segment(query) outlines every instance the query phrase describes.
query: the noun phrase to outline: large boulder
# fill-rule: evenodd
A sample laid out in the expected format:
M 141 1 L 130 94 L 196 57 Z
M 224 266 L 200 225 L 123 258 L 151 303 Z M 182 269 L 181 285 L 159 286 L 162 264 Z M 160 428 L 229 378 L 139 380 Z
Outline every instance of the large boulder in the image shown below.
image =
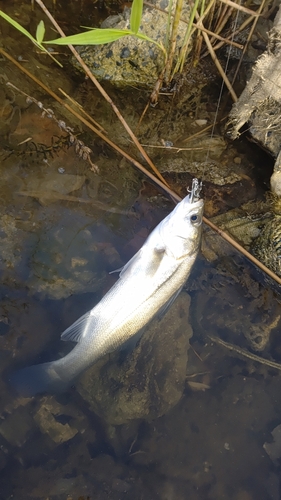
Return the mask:
M 164 53 L 156 44 L 145 41 L 133 36 L 126 36 L 112 43 L 101 45 L 76 47 L 84 61 L 98 80 L 108 80 L 114 85 L 120 88 L 130 86 L 139 86 L 153 87 L 164 65 Z M 139 31 L 154 40 L 159 44 L 165 45 L 168 17 L 168 0 L 157 0 L 154 7 L 146 7 L 144 8 Z M 177 57 L 186 32 L 190 9 L 187 3 L 183 9 L 177 35 L 177 49 L 175 52 L 175 58 Z M 130 13 L 131 9 L 125 9 L 122 15 L 116 16 L 110 16 L 114 22 L 109 27 L 116 29 L 125 30 L 130 28 Z M 73 59 L 72 63 L 78 70 L 82 69 L 76 59 Z M 108 28 L 110 20 L 109 18 L 103 26 Z

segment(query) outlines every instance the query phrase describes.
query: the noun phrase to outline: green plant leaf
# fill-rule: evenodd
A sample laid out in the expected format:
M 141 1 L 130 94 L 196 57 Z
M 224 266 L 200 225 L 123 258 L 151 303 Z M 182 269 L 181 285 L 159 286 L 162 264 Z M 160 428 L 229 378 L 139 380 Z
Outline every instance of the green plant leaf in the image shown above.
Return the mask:
M 24 28 L 16 21 L 2 11 L 0 9 L 0 16 L 2 17 L 8 22 L 15 28 L 30 39 L 35 45 L 39 47 L 40 45 L 34 37 Z M 41 49 L 43 48 L 41 47 L 40 47 Z
M 49 41 L 44 41 L 45 44 L 68 45 L 68 44 L 79 45 L 96 45 L 109 43 L 118 40 L 119 38 L 134 34 L 131 30 L 105 29 L 101 29 L 93 29 L 90 31 L 66 37 L 64 37 Z
M 64 37 L 49 41 L 45 41 L 42 43 L 46 44 L 65 45 L 71 44 L 76 45 L 97 45 L 109 43 L 113 42 L 125 36 L 134 36 L 140 39 L 154 44 L 159 47 L 159 49 L 165 53 L 165 48 L 149 37 L 142 33 L 135 33 L 131 30 L 107 29 L 92 29 L 86 32 L 66 37 Z
M 43 41 L 44 33 L 45 33 L 45 29 L 43 21 L 40 22 L 37 28 L 37 30 L 36 34 L 37 40 L 24 28 L 16 21 L 2 11 L 0 9 L 0 16 L 6 20 L 8 22 L 16 29 L 31 40 L 34 44 L 37 47 L 42 51 L 47 54 L 61 67 L 63 67 L 61 63 L 50 54 L 47 49 L 43 46 L 39 40 L 42 35 L 42 39 L 41 41 Z
M 41 44 L 44 38 L 45 32 L 45 26 L 43 20 L 41 20 L 38 25 L 37 27 L 36 34 L 36 39 L 39 44 Z
M 140 26 L 143 8 L 143 0 L 133 0 L 132 6 L 131 8 L 130 23 L 130 27 L 133 32 L 133 33 L 137 34 L 138 31 Z

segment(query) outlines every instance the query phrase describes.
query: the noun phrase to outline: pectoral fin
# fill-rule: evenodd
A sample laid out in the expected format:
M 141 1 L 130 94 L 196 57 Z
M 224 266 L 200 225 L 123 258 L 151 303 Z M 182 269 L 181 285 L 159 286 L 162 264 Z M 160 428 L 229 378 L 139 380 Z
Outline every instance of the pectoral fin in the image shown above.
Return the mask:
M 64 331 L 61 335 L 61 340 L 66 341 L 70 341 L 78 343 L 81 341 L 82 337 L 88 322 L 89 322 L 91 314 L 91 312 L 89 311 L 81 317 Z M 93 318 L 91 318 L 92 322 Z
M 164 305 L 160 309 L 157 314 L 158 319 L 161 320 L 164 316 L 168 310 L 174 302 L 178 296 L 181 292 L 183 287 L 180 288 L 180 289 L 176 291 Z
M 142 247 L 125 265 L 120 273 L 120 279 L 126 279 L 133 276 L 133 273 L 135 273 L 138 267 L 142 273 L 152 277 L 156 272 L 163 258 L 165 252 L 165 248 L 156 247 L 148 252 L 145 252 Z

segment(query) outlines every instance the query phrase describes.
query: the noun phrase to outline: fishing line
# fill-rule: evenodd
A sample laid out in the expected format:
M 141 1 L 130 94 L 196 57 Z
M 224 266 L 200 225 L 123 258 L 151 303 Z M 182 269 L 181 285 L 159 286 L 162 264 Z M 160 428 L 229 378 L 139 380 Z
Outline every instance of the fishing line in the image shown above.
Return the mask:
M 220 90 L 214 118 L 213 125 L 212 125 L 210 137 L 213 139 L 214 135 L 215 128 L 219 111 L 220 105 L 222 98 L 222 94 L 224 89 L 225 83 L 223 79 L 222 82 Z M 205 163 L 203 170 L 202 177 L 202 182 L 204 179 L 204 177 L 207 165 L 208 159 L 209 161 L 211 146 L 211 142 L 210 140 L 206 154 Z M 224 71 L 226 75 L 227 73 L 232 49 L 234 48 L 231 44 L 228 48 L 228 52 Z M 238 10 L 237 10 L 235 19 L 233 27 L 233 32 L 231 38 L 232 43 L 234 39 L 234 34 L 237 28 L 240 11 Z

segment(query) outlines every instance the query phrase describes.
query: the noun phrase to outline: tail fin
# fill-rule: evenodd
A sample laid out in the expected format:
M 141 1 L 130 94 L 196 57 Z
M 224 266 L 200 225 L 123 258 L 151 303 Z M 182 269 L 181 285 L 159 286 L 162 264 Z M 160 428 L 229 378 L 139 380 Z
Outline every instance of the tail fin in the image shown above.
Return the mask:
M 45 363 L 31 366 L 17 371 L 10 375 L 9 380 L 11 384 L 19 394 L 25 397 L 33 396 L 39 393 L 56 393 L 65 391 L 70 384 L 61 379 L 54 368 L 54 362 Z

